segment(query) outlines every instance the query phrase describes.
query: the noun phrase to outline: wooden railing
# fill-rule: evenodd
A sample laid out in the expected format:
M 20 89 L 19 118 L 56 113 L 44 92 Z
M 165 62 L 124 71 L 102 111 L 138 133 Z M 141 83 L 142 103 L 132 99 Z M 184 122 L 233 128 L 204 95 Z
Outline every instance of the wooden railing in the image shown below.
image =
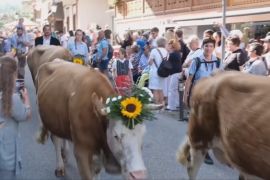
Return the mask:
M 222 0 L 123 0 L 124 4 L 119 8 L 116 7 L 116 18 L 130 18 L 143 15 L 147 16 L 155 14 L 165 14 L 173 12 L 199 11 L 204 10 L 210 9 L 221 8 Z M 265 7 L 270 6 L 270 0 L 227 0 L 229 8 L 238 8 Z

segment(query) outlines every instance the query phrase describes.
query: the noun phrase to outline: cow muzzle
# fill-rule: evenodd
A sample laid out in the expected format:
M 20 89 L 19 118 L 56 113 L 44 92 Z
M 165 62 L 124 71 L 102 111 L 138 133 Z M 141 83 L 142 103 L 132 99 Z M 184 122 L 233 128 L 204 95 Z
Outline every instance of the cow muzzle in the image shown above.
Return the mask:
M 140 170 L 138 171 L 134 171 L 129 173 L 129 177 L 128 180 L 143 180 L 147 178 L 147 174 L 146 170 Z

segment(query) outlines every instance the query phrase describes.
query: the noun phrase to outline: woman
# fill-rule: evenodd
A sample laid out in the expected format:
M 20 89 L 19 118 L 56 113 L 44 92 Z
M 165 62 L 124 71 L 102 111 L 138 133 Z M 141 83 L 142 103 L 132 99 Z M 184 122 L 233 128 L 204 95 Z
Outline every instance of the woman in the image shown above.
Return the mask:
M 264 49 L 264 47 L 259 43 L 253 43 L 249 45 L 248 54 L 249 58 L 249 62 L 248 60 L 243 67 L 243 72 L 252 74 L 256 75 L 260 75 L 265 76 L 269 75 L 269 72 L 266 60 L 262 56 Z
M 214 53 L 216 54 L 214 55 L 220 59 L 222 58 L 222 53 L 221 38 L 221 33 L 222 32 L 218 31 L 213 34 L 213 38 L 214 38 L 216 42 L 215 49 Z
M 25 121 L 30 118 L 30 103 L 28 95 L 25 88 L 21 93 L 16 92 L 15 83 L 17 75 L 17 66 L 15 61 L 12 57 L 4 56 L 0 58 L 0 95 L 1 99 L 0 108 L 1 109 L 0 114 L 0 177 L 4 177 L 8 179 L 14 179 L 19 172 L 21 168 L 21 163 L 19 142 L 20 142 L 18 128 L 20 122 Z
M 204 53 L 203 52 L 201 48 L 200 47 L 200 41 L 198 37 L 194 35 L 192 36 L 190 36 L 190 37 L 187 44 L 190 50 L 190 51 L 182 66 L 184 69 L 183 68 L 183 73 L 187 78 L 188 76 L 189 68 L 191 64 L 193 59 L 197 57 L 202 56 L 200 55 Z
M 166 109 L 166 110 L 175 111 L 176 111 L 178 106 L 179 106 L 179 99 L 178 86 L 179 74 L 182 70 L 181 64 L 182 64 L 181 60 L 181 56 L 179 52 L 181 48 L 180 45 L 180 44 L 177 40 L 173 39 L 171 40 L 170 40 L 168 44 L 169 56 L 168 61 L 170 61 L 173 67 L 171 74 L 170 72 L 171 76 L 169 81 L 168 96 L 168 105 Z
M 89 64 L 88 49 L 87 45 L 83 41 L 83 31 L 79 29 L 75 31 L 75 37 L 74 41 L 71 41 L 68 45 L 68 49 L 72 55 L 74 59 L 76 58 L 78 59 L 82 59 L 84 61 L 83 64 Z
M 157 48 L 156 48 L 151 51 L 148 63 L 150 65 L 149 80 L 149 89 L 153 90 L 154 100 L 156 104 L 164 104 L 164 96 L 163 91 L 165 80 L 166 79 L 159 76 L 158 77 L 157 70 L 163 60 L 165 60 L 168 56 L 168 52 L 165 47 L 166 47 L 167 42 L 165 38 L 161 37 L 157 39 Z

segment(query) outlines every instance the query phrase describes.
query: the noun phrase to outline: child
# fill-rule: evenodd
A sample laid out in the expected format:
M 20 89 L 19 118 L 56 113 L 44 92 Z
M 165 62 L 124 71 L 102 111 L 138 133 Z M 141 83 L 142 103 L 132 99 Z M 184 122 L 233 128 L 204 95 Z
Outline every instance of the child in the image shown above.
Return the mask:
M 118 90 L 121 95 L 127 95 L 129 88 L 130 90 L 133 83 L 133 78 L 131 69 L 133 68 L 132 64 L 131 63 L 127 58 L 127 54 L 125 49 L 121 48 L 119 51 L 119 59 L 117 59 L 114 61 L 112 69 L 113 77 L 115 80 L 116 89 Z

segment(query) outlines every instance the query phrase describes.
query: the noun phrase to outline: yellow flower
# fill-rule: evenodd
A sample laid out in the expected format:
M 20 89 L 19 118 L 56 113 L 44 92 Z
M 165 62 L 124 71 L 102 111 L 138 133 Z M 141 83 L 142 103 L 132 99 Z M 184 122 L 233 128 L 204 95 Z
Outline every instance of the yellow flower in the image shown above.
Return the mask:
M 134 119 L 141 114 L 142 110 L 142 105 L 141 101 L 138 100 L 140 99 L 133 97 L 129 97 L 131 98 L 126 98 L 125 100 L 121 101 L 121 105 L 122 109 L 121 112 L 123 116 L 125 116 L 130 119 Z

